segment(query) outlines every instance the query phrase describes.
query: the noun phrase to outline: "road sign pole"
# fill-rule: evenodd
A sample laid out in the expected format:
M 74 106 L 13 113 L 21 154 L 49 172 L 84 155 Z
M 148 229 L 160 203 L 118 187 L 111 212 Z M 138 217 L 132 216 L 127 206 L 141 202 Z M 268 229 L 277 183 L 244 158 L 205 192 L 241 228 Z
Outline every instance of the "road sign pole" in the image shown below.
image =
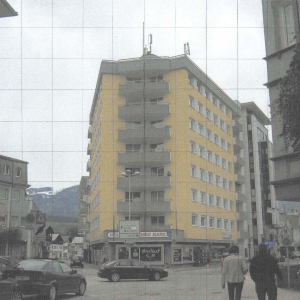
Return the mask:
M 290 288 L 290 270 L 289 255 L 289 249 L 290 248 L 286 247 L 287 255 L 287 267 L 288 281 L 288 288 Z

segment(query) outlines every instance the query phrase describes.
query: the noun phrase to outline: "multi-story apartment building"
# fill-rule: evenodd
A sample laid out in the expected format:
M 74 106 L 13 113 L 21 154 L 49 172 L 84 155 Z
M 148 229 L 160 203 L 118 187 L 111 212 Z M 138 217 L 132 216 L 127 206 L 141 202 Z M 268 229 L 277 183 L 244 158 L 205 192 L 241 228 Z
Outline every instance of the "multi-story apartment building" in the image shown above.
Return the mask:
M 269 89 L 270 100 L 272 109 L 272 105 L 280 95 L 279 82 L 286 74 L 293 56 L 296 44 L 299 40 L 299 28 L 300 0 L 275 0 L 273 1 L 263 0 L 264 26 L 265 30 L 266 56 L 268 71 L 268 81 L 266 85 Z M 274 161 L 275 177 L 272 183 L 275 187 L 276 199 L 283 201 L 300 201 L 300 157 L 299 140 L 290 147 L 287 146 L 284 136 L 281 136 L 283 125 L 281 116 L 274 113 L 271 120 L 272 128 L 274 151 L 274 155 L 272 159 Z
M 84 258 L 86 261 L 90 261 L 90 256 L 89 235 L 89 188 L 88 183 L 89 177 L 87 176 L 82 176 L 81 179 L 78 189 L 79 203 L 79 221 L 80 225 L 78 231 L 79 235 L 82 235 L 83 239 L 83 254 Z M 87 171 L 91 170 L 90 169 L 90 161 L 88 161 L 87 166 Z
M 23 211 L 26 192 L 26 188 L 28 188 L 27 167 L 28 163 L 24 161 L 0 155 L 0 207 L 2 211 L 0 215 L 4 216 L 2 225 L 0 229 L 7 229 L 18 228 L 22 231 L 21 227 L 22 223 Z M 26 246 L 14 247 L 10 252 L 8 245 L 0 245 L 0 255 L 12 255 L 15 260 L 26 254 Z
M 240 106 L 227 95 L 202 71 L 185 55 L 174 57 L 160 57 L 147 53 L 140 58 L 115 61 L 102 61 L 90 115 L 90 120 L 88 153 L 90 157 L 90 207 L 89 211 L 90 225 L 90 243 L 93 250 L 94 259 L 102 260 L 104 256 L 109 259 L 135 257 L 147 262 L 158 264 L 190 263 L 197 259 L 199 253 L 207 251 L 215 257 L 238 238 L 237 223 L 245 219 L 242 209 L 237 215 L 234 166 L 237 159 L 241 163 L 240 151 L 244 145 L 240 137 L 241 127 L 234 129 L 237 135 L 233 138 L 233 126 L 239 126 Z M 129 199 L 130 201 L 130 220 L 139 220 L 140 233 L 138 238 L 129 241 L 119 238 L 119 220 L 129 220 Z M 135 176 L 123 176 L 125 171 Z
M 265 126 L 270 124 L 270 120 L 258 107 L 254 102 L 241 103 L 242 111 L 241 121 L 243 124 L 244 150 L 243 148 L 244 164 L 245 194 L 247 199 L 245 205 L 247 213 L 247 218 L 243 226 L 248 229 L 244 241 L 248 248 L 247 255 L 253 256 L 255 248 L 257 249 L 258 244 L 267 241 L 275 241 L 275 232 L 272 225 L 276 223 L 276 211 L 275 213 L 276 204 L 274 187 L 269 184 L 273 177 L 273 165 L 269 158 L 272 157 L 272 145 L 268 138 L 268 130 Z

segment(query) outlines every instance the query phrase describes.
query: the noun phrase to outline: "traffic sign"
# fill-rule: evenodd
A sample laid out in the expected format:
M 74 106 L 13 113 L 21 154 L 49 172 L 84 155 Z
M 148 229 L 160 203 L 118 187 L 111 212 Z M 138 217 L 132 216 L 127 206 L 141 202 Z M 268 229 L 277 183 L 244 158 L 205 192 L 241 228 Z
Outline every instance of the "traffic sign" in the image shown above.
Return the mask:
M 291 246 L 292 242 L 292 233 L 290 229 L 286 224 L 281 231 L 280 236 L 281 238 L 281 242 L 283 246 L 287 247 Z
M 131 238 L 139 238 L 139 233 L 140 235 L 139 228 L 139 221 L 125 221 L 123 220 L 119 222 L 120 232 L 120 238 L 126 239 Z

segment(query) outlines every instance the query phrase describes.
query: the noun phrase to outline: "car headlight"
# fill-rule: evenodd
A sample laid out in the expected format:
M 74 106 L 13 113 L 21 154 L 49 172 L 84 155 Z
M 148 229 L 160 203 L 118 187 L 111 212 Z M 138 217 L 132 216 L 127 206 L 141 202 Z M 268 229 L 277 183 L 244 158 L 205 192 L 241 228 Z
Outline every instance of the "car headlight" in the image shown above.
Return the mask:
M 163 271 L 167 272 L 167 270 L 165 268 Z

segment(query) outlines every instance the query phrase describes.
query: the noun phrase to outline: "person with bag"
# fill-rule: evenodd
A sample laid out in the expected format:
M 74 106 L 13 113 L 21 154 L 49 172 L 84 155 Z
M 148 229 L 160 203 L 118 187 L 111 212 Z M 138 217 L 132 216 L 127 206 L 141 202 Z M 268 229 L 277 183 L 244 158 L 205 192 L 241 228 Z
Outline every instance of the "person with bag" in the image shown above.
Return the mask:
M 268 254 L 268 247 L 264 244 L 259 244 L 258 249 L 259 253 L 252 258 L 250 265 L 250 275 L 252 279 L 255 283 L 256 292 L 259 300 L 265 300 L 266 293 L 269 300 L 277 300 L 277 289 L 275 277 L 275 273 L 277 275 L 278 279 L 283 280 L 281 271 L 278 265 L 277 259 Z
M 225 284 L 227 281 L 229 300 L 240 300 L 242 292 L 245 277 L 244 275 L 248 272 L 248 267 L 243 257 L 239 255 L 239 249 L 237 245 L 232 245 L 229 250 L 229 256 L 225 258 L 223 262 L 222 273 L 222 288 L 225 289 Z

